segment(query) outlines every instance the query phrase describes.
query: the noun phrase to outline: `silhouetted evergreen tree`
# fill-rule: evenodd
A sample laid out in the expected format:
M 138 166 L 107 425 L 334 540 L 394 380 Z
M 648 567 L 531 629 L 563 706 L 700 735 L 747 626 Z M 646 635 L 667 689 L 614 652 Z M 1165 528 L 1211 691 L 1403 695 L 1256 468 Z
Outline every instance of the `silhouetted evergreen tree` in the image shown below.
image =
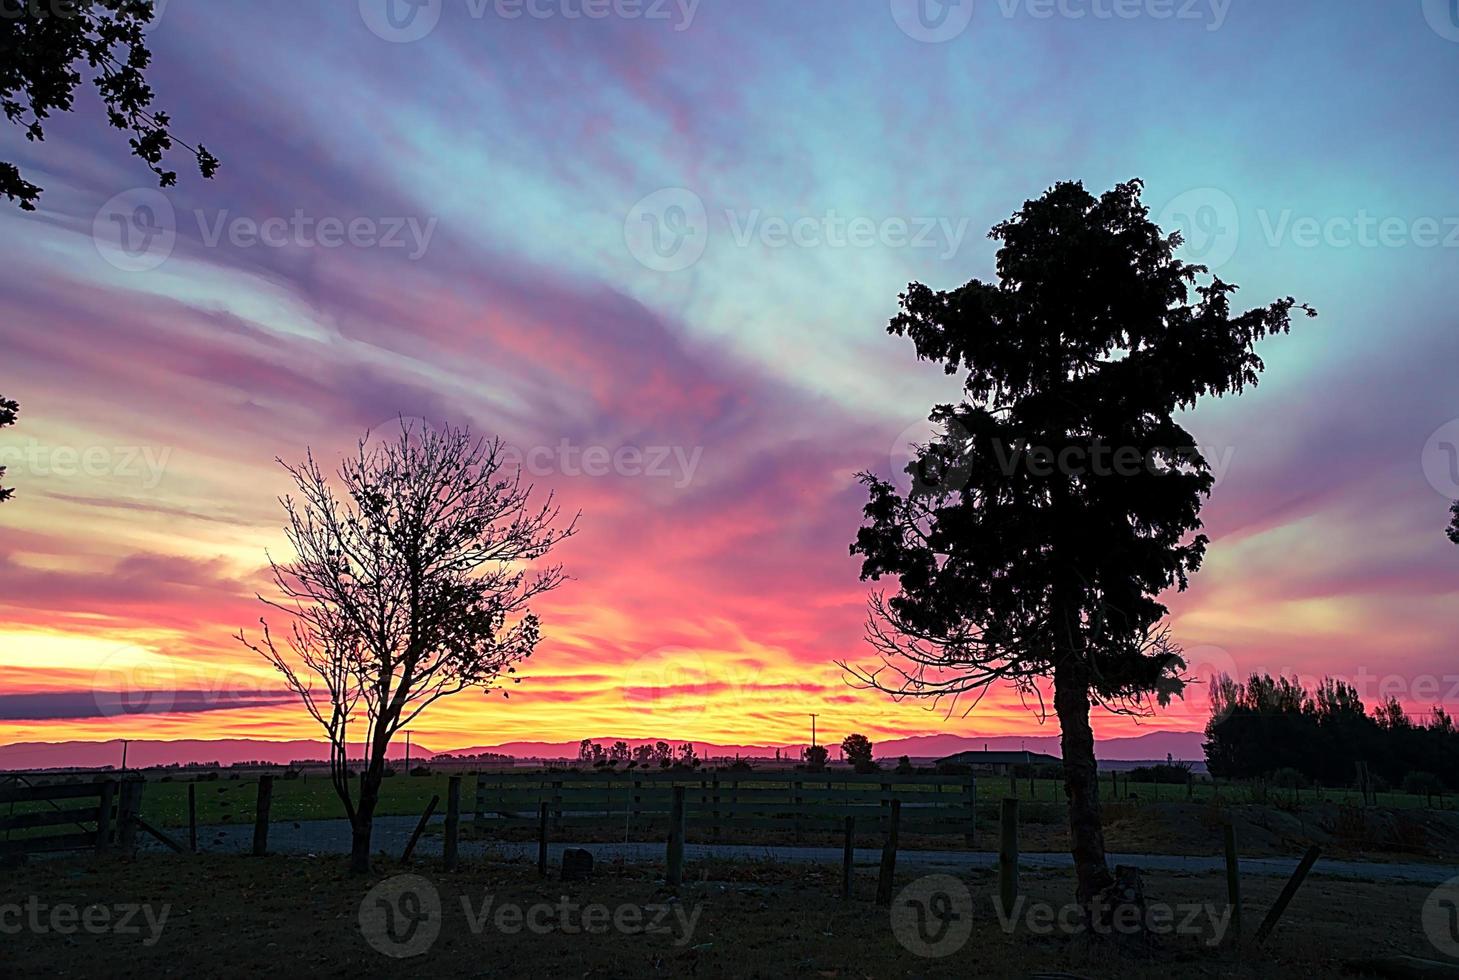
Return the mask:
M 1236 315 L 1230 308 L 1234 287 L 1175 257 L 1180 233 L 1167 234 L 1151 221 L 1136 180 L 1094 198 L 1080 183 L 1060 183 L 991 231 L 998 242 L 996 283 L 975 280 L 946 293 L 911 283 L 888 330 L 915 343 L 918 356 L 965 376 L 963 402 L 934 406 L 930 418 L 944 430 L 907 468 L 914 485 L 906 495 L 873 474 L 862 475 L 871 499 L 851 553 L 863 555 L 862 578 L 896 577 L 899 591 L 872 597 L 869 636 L 883 663 L 870 671 L 850 668 L 862 682 L 900 697 L 954 698 L 1003 680 L 1036 697 L 1038 680 L 1051 678 L 1060 730 L 1079 900 L 1089 903 L 1114 881 L 1107 870 L 1090 715 L 1091 704 L 1138 711 L 1181 691 L 1183 662 L 1158 625 L 1167 612 L 1156 596 L 1198 570 L 1206 545 L 1198 514 L 1215 480 L 1194 439 L 1173 417 L 1205 396 L 1232 393 L 1256 382 L 1263 365 L 1253 346 L 1268 335 L 1288 332 L 1296 301 L 1289 298 Z

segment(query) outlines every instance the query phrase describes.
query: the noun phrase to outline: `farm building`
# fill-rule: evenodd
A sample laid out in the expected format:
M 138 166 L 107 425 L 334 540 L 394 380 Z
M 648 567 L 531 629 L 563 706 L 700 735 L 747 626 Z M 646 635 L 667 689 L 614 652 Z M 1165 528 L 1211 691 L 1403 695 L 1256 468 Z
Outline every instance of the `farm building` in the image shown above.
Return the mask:
M 984 751 L 966 751 L 936 760 L 939 765 L 955 765 L 970 766 L 974 772 L 1005 774 L 1014 766 L 1038 765 L 1058 765 L 1062 762 L 1059 757 L 1037 752 L 1022 750 Z

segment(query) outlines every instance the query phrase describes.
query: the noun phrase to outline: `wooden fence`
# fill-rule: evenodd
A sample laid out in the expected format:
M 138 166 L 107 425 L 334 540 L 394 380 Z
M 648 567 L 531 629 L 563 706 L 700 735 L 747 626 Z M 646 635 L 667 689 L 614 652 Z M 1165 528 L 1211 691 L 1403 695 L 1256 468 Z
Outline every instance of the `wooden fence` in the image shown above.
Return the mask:
M 0 857 L 20 854 L 93 849 L 101 854 L 116 848 L 127 853 L 133 849 L 139 820 L 143 781 L 138 780 L 32 785 L 22 778 L 15 777 L 0 785 Z
M 976 784 L 973 776 L 956 776 L 826 773 L 737 773 L 720 771 L 703 773 L 482 773 L 477 776 L 474 812 L 478 832 L 492 828 L 537 826 L 541 804 L 546 804 L 552 828 L 586 826 L 623 831 L 625 835 L 666 833 L 669 828 L 674 787 L 684 788 L 685 821 L 707 838 L 720 841 L 741 830 L 780 831 L 797 838 L 804 833 L 837 832 L 851 816 L 861 832 L 886 832 L 894 799 L 901 804 L 901 833 L 961 835 L 971 843 L 975 834 Z

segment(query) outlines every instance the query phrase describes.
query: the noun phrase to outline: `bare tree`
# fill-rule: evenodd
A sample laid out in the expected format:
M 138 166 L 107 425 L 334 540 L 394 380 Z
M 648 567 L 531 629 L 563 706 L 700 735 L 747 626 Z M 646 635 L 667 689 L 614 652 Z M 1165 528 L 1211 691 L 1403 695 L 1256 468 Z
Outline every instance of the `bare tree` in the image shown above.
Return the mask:
M 517 470 L 507 471 L 501 441 L 474 439 L 468 430 L 449 427 L 437 431 L 402 421 L 399 434 L 373 446 L 368 435 L 336 472 L 342 497 L 310 452 L 302 465 L 284 464 L 299 494 L 280 498 L 288 516 L 287 538 L 296 556 L 286 563 L 269 559 L 280 598 L 259 600 L 290 618 L 285 642 L 277 642 L 264 617 L 256 641 L 240 631 L 236 638 L 273 664 L 329 738 L 331 779 L 352 826 L 352 871 L 368 872 L 372 823 L 391 739 L 437 700 L 472 688 L 497 689 L 537 647 L 542 630 L 528 602 L 564 582 L 561 566 L 548 566 L 529 576 L 524 566 L 544 558 L 555 545 L 575 532 L 576 517 L 563 528 L 551 493 L 537 506 Z M 348 764 L 350 739 L 366 746 L 365 768 L 357 788 Z

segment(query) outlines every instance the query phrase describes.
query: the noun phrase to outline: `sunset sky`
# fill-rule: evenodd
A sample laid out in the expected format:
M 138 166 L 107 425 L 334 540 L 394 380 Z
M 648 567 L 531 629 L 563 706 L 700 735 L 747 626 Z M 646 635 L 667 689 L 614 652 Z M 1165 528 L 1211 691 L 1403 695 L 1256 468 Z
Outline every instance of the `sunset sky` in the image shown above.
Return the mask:
M 1450 498 L 1459 496 L 1459 124 L 1459 27 L 1446 0 L 991 1 L 919 12 L 903 0 L 434 1 L 406 18 L 375 0 L 171 0 L 151 34 L 159 105 L 223 161 L 217 180 L 203 181 L 178 153 L 179 185 L 160 193 L 89 91 L 32 146 L 15 126 L 0 127 L 0 154 L 46 190 L 34 215 L 0 200 L 0 394 L 21 401 L 21 424 L 0 434 L 13 500 L 0 506 L 0 740 L 317 736 L 312 722 L 231 634 L 257 622 L 266 551 L 283 555 L 280 458 L 333 457 L 400 415 L 501 435 L 582 525 L 558 553 L 573 581 L 539 605 L 547 636 L 509 700 L 472 693 L 439 704 L 413 730 L 432 748 L 614 735 L 736 742 L 804 742 L 813 711 L 824 735 L 1057 733 L 1007 691 L 994 691 L 965 718 L 851 689 L 833 660 L 867 658 L 861 636 L 868 590 L 849 551 L 864 498 L 856 472 L 898 473 L 931 405 L 958 388 L 884 328 L 909 280 L 947 289 L 993 273 L 988 228 L 1059 179 L 1082 179 L 1093 192 L 1139 176 L 1157 221 L 1188 230 L 1190 260 L 1214 263 L 1250 306 L 1291 294 L 1322 312 L 1260 348 L 1268 369 L 1258 389 L 1198 407 L 1186 420 L 1220 477 L 1206 513 L 1210 557 L 1186 594 L 1171 598 L 1172 625 L 1197 674 L 1262 670 L 1348 678 L 1370 704 L 1392 692 L 1417 712 L 1459 705 L 1459 552 L 1443 535 Z M 1202 727 L 1207 707 L 1200 694 L 1145 721 L 1096 716 L 1101 736 Z M 118 712 L 140 696 L 153 713 Z

